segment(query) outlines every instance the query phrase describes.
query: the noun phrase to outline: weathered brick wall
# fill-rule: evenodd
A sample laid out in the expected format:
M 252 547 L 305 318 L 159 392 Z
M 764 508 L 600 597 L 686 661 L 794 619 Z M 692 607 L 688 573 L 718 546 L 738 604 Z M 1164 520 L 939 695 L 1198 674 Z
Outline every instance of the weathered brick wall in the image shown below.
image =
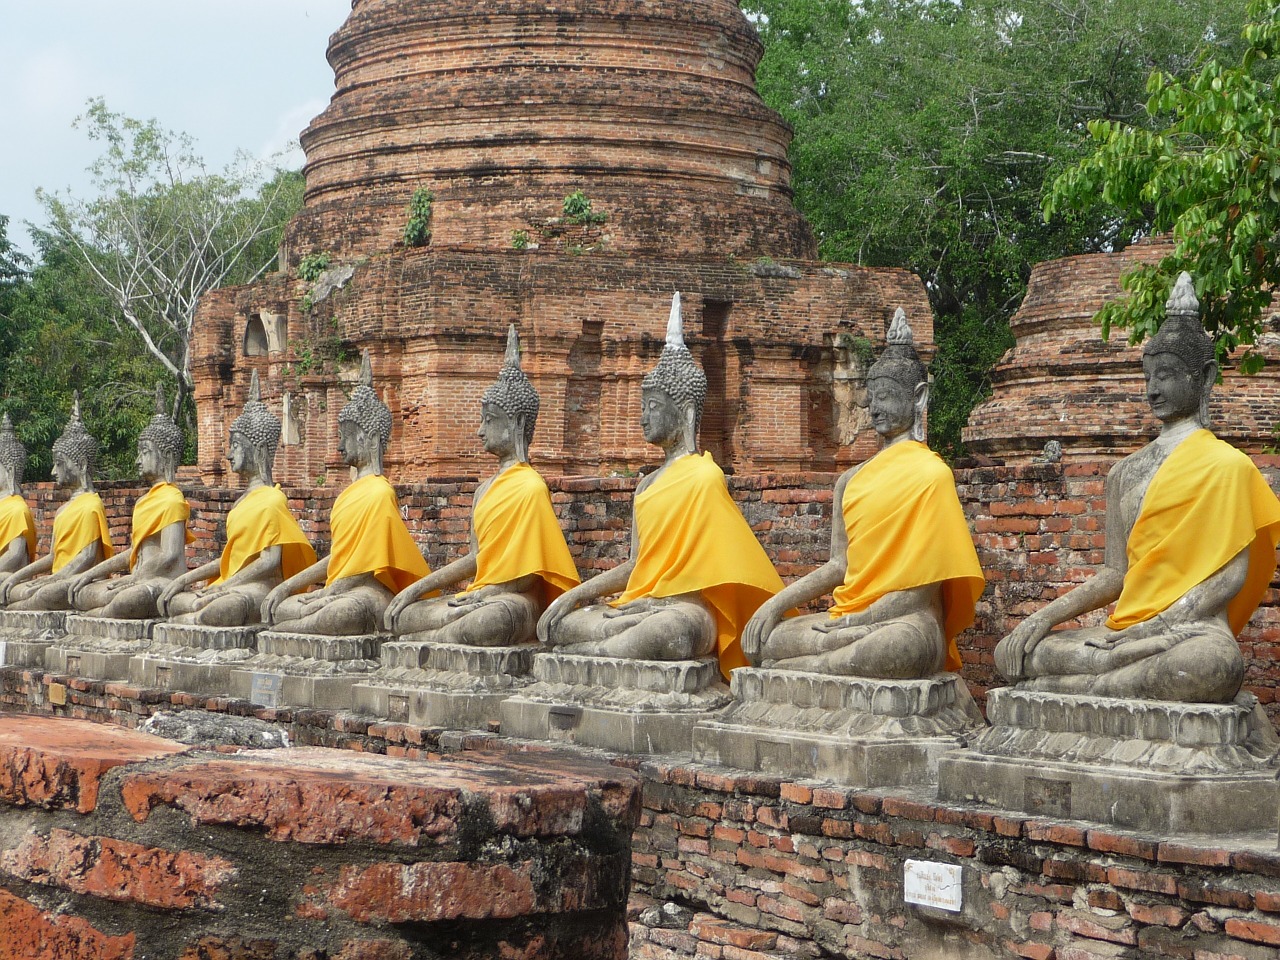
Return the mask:
M 673 960 L 680 957 L 757 960 L 779 957 L 857 956 L 896 960 L 1135 960 L 1143 956 L 1189 960 L 1273 960 L 1280 948 L 1280 861 L 1274 833 L 1234 837 L 1217 844 L 1191 837 L 1150 837 L 1068 821 L 1002 815 L 967 805 L 937 803 L 929 790 L 868 791 L 716 769 L 679 761 L 615 759 L 643 779 L 643 807 L 633 838 L 631 957 L 637 960 Z M 413 759 L 524 748 L 490 735 L 445 732 L 320 711 L 266 710 L 247 703 L 46 674 L 0 667 L 0 710 L 81 717 L 133 726 L 157 711 L 192 709 L 258 717 L 286 729 L 294 743 Z M 86 882 L 50 871 L 42 883 L 16 879 L 12 871 L 26 868 L 12 855 L 0 855 L 17 895 L 0 893 L 0 914 L 52 937 L 93 935 L 77 918 L 48 916 L 47 903 L 93 904 L 94 893 L 57 884 L 103 882 L 92 869 Z M 903 873 L 906 858 L 959 864 L 963 871 L 963 910 L 956 914 L 904 904 Z M 137 844 L 164 853 L 155 829 L 185 828 L 186 819 L 161 808 L 139 827 L 118 814 L 97 834 L 118 842 L 118 829 L 139 830 Z M 98 935 L 119 936 L 132 913 L 114 901 L 87 915 Z M 690 913 L 665 926 L 638 920 L 645 907 L 664 902 L 683 904 Z M 228 858 L 229 845 L 196 836 L 188 848 L 195 854 Z M 338 923 L 332 940 L 387 935 Z M 92 835 L 81 815 L 66 813 L 58 825 L 82 836 Z M 172 805 L 151 776 L 139 799 Z M 83 803 L 86 791 L 62 790 L 60 802 Z M 231 879 L 210 896 L 230 904 Z M 230 909 L 223 918 L 205 917 L 210 925 L 240 919 Z M 397 952 L 347 955 L 335 952 L 331 956 L 402 957 Z M 293 802 L 278 806 L 282 830 Z M 170 882 L 164 896 L 182 896 L 184 888 Z M 65 764 L 52 766 L 64 779 L 76 772 Z M 46 954 L 6 952 L 0 939 L 0 958 Z M 19 833 L 8 843 L 40 846 Z M 146 915 L 174 916 L 152 903 Z M 75 956 L 131 956 L 105 950 Z M 375 910 L 386 898 L 369 897 L 368 907 Z M 204 824 L 200 833 L 229 828 Z M 322 889 L 327 876 L 307 882 Z
M 363 255 L 391 249 L 401 241 L 411 193 L 419 186 L 434 191 L 433 244 L 509 249 L 513 230 L 526 228 L 539 243 L 538 224 L 561 215 L 562 198 L 581 188 L 609 219 L 597 236 L 608 248 L 626 253 L 813 257 L 813 235 L 791 203 L 788 126 L 755 92 L 754 72 L 763 50 L 754 30 L 733 0 L 572 0 L 551 6 L 531 0 L 493 0 L 461 6 L 383 0 L 360 0 L 328 46 L 337 86 L 332 101 L 301 135 L 307 181 L 305 208 L 289 228 L 290 263 L 316 248 Z
M 1129 345 L 1126 331 L 1116 330 L 1106 342 L 1092 318 L 1105 303 L 1123 294 L 1119 278 L 1132 264 L 1156 262 L 1170 252 L 1170 244 L 1146 241 L 1114 254 L 1093 254 L 1048 261 L 1034 266 L 1024 300 L 1010 325 L 1017 342 L 992 372 L 993 396 L 973 410 L 963 436 L 972 452 L 1012 464 L 1029 462 L 1051 439 L 1061 442 L 1066 459 L 1083 462 L 1110 459 L 1134 449 L 1156 430 L 1146 399 L 1141 366 L 1141 346 Z M 1245 377 L 1234 368 L 1239 355 L 1228 362 L 1211 405 L 1212 426 L 1222 438 L 1251 453 L 1261 453 L 1275 443 L 1274 432 L 1280 417 L 1280 344 L 1276 317 L 1269 319 L 1255 348 L 1268 362 L 1261 373 Z
M 73 719 L 0 717 L 0 960 L 144 960 L 399 960 L 442 955 L 470 960 L 624 960 L 630 836 L 639 814 L 640 783 L 625 770 L 571 757 L 476 754 L 413 762 L 318 748 L 233 754 L 196 752 L 157 737 Z
M 299 442 L 286 441 L 275 466 L 278 480 L 296 485 L 339 474 L 337 418 L 355 381 L 361 348 L 371 352 L 376 386 L 393 412 L 394 431 L 387 453 L 386 474 L 399 483 L 487 471 L 489 461 L 475 438 L 481 398 L 501 367 L 509 324 L 519 327 L 526 371 L 542 398 L 531 458 L 545 474 L 589 475 L 638 469 L 660 456 L 639 431 L 640 383 L 660 357 L 672 292 L 682 292 L 687 341 L 710 379 L 700 438 L 727 469 L 748 472 L 836 469 L 868 456 L 877 444 L 865 413 L 854 403 L 863 369 L 856 345 L 858 337 L 880 345 L 895 308 L 905 308 L 925 359 L 932 355 L 933 318 L 920 280 L 905 271 L 790 261 L 782 268 L 716 258 L 569 256 L 547 252 L 487 252 L 435 249 L 385 254 L 360 265 L 344 288 L 306 313 L 300 303 L 306 285 L 278 276 L 250 287 L 221 290 L 203 300 L 192 344 L 201 476 L 211 485 L 227 482 L 226 434 L 246 398 L 251 369 L 258 369 L 265 400 L 279 413 L 288 395 Z M 264 317 L 283 317 L 285 333 L 261 355 L 245 356 L 246 328 Z M 343 344 L 347 360 L 316 362 Z

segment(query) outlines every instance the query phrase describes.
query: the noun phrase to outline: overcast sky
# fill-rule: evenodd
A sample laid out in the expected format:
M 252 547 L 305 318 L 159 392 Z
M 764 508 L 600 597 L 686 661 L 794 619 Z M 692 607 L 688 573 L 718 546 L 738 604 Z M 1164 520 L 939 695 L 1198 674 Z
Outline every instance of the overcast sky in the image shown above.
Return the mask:
M 156 118 L 167 128 L 194 136 L 199 153 L 217 170 L 233 159 L 237 148 L 265 157 L 286 146 L 328 102 L 333 90 L 333 76 L 325 58 L 328 38 L 350 12 L 351 0 L 0 0 L 0 215 L 10 216 L 9 239 L 31 252 L 24 220 L 43 221 L 34 193 L 37 187 L 86 193 L 90 181 L 84 170 L 97 156 L 97 145 L 71 126 L 90 97 L 103 96 L 109 108 L 143 120 Z M 300 152 L 291 165 L 301 166 Z

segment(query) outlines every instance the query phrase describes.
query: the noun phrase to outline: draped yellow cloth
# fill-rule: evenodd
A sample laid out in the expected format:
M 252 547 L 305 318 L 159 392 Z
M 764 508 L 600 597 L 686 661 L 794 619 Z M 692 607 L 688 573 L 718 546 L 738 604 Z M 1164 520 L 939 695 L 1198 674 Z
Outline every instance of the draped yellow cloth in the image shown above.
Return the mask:
M 476 574 L 467 592 L 490 585 L 503 583 L 536 574 L 543 581 L 547 604 L 581 581 L 553 509 L 548 488 L 539 473 L 526 463 L 519 463 L 507 469 L 496 478 L 475 507 L 473 521 L 478 545 Z
M 227 540 L 221 555 L 219 577 L 210 585 L 223 583 L 269 547 L 281 545 L 281 571 L 284 579 L 288 579 L 316 562 L 316 554 L 288 507 L 287 498 L 278 486 L 264 486 L 248 492 L 227 516 Z
M 54 520 L 52 535 L 54 556 L 52 571 L 56 573 L 74 559 L 81 551 L 94 542 L 100 542 L 102 546 L 102 561 L 111 558 L 115 552 L 110 540 L 110 534 L 104 507 L 100 496 L 94 492 L 83 492 L 73 498 L 59 510 Z
M 945 635 L 948 643 L 945 670 L 958 671 L 962 666 L 954 638 L 973 622 L 976 602 L 984 589 L 985 581 L 949 467 L 923 443 L 907 440 L 886 448 L 867 462 L 848 482 L 841 502 L 848 541 L 846 580 L 833 592 L 832 618 L 859 612 L 887 594 L 935 583 L 941 583 Z
M 727 490 L 724 474 L 709 453 L 687 455 L 672 462 L 652 485 L 634 498 L 634 535 L 639 538 L 639 552 L 625 591 L 612 604 L 618 606 L 643 597 L 665 598 L 699 591 L 716 616 L 720 668 L 725 675 L 748 662 L 738 643 L 743 626 L 764 602 L 782 589 L 783 583 Z
M 143 542 L 172 523 L 183 522 L 186 544 L 194 541 L 194 535 L 184 527 L 190 515 L 190 507 L 179 488 L 173 484 L 163 481 L 157 483 L 136 502 L 133 510 L 129 564 L 131 570 L 135 567 L 139 550 Z
M 1160 613 L 1248 547 L 1249 567 L 1245 584 L 1228 605 L 1227 614 L 1231 630 L 1238 635 L 1263 598 L 1276 568 L 1276 545 L 1280 537 L 1280 502 L 1249 458 L 1205 429 L 1191 434 L 1176 447 L 1152 478 L 1127 544 L 1128 567 L 1121 595 L 1106 626 L 1119 630 L 1144 621 Z
M 28 504 L 21 496 L 14 494 L 0 500 L 0 550 L 6 549 L 11 542 L 20 537 L 26 540 L 28 564 L 35 557 L 36 545 L 36 533 L 34 519 Z
M 374 474 L 357 480 L 339 495 L 331 511 L 332 544 L 326 584 L 364 573 L 371 573 L 390 590 L 397 593 L 431 572 L 400 516 L 398 500 L 391 484 L 382 475 Z

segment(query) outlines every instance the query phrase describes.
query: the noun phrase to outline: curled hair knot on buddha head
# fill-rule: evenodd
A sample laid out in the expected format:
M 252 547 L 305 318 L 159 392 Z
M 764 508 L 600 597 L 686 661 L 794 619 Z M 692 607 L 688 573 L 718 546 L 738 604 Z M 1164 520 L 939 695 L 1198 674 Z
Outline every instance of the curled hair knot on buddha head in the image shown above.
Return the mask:
M 509 326 L 503 365 L 496 380 L 482 396 L 482 403 L 495 406 L 502 410 L 514 421 L 518 419 L 522 422 L 524 449 L 526 454 L 532 440 L 540 406 L 540 396 L 521 368 L 520 346 L 516 328 L 513 324 Z
M 273 461 L 282 431 L 282 424 L 261 399 L 261 391 L 258 373 L 256 369 L 252 371 L 248 397 L 241 414 L 232 424 L 230 429 L 231 433 L 240 433 L 253 447 L 262 452 L 265 464 L 268 468 Z
M 928 372 L 916 349 L 913 332 L 903 309 L 899 307 L 895 310 L 886 339 L 888 343 L 880 356 L 870 367 L 867 374 L 867 381 L 869 388 L 876 379 L 886 379 L 901 386 L 912 396 L 915 409 L 910 435 L 911 439 L 920 442 L 925 442 L 924 414 L 927 407 L 929 379 Z
M 389 440 L 392 432 L 392 419 L 390 411 L 374 391 L 371 360 L 367 348 L 362 355 L 360 380 L 347 403 L 341 410 L 338 416 L 339 423 L 346 422 L 355 424 L 369 437 L 377 440 L 384 448 Z
M 677 291 L 673 297 L 669 318 L 665 345 L 656 367 L 646 375 L 642 382 L 642 389 L 661 391 L 682 407 L 691 407 L 694 414 L 693 430 L 695 437 L 701 418 L 707 391 L 707 379 L 705 373 L 689 351 L 684 341 L 681 296 Z
M 155 395 L 155 411 L 149 423 L 139 434 L 138 442 L 150 441 L 161 455 L 167 458 L 175 466 L 181 462 L 184 447 L 183 432 L 167 411 L 164 393 L 163 384 L 157 383 Z
M 85 478 L 91 477 L 94 470 L 99 452 L 99 445 L 95 438 L 88 432 L 81 418 L 81 404 L 79 392 L 75 391 L 70 418 L 62 433 L 52 446 L 52 451 L 55 457 L 61 457 L 69 463 L 80 466 Z
M 1170 354 L 1179 358 L 1192 376 L 1201 381 L 1202 390 L 1199 414 L 1200 425 L 1207 427 L 1209 422 L 1209 396 L 1216 377 L 1216 354 L 1214 342 L 1204 329 L 1198 300 L 1191 275 L 1184 270 L 1177 279 L 1166 303 L 1166 317 L 1155 335 L 1143 347 L 1143 357 Z
M 26 463 L 27 452 L 25 447 L 16 437 L 10 415 L 6 412 L 0 420 L 0 463 L 9 469 L 15 485 L 21 485 Z

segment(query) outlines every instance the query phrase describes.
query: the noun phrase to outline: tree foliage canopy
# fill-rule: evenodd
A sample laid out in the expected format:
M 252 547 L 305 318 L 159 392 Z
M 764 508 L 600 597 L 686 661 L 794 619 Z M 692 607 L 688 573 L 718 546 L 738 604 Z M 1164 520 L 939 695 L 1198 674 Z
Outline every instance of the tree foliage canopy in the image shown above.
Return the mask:
M 1107 305 L 1099 315 L 1105 334 L 1113 326 L 1127 329 L 1134 343 L 1155 332 L 1164 314 L 1163 304 L 1180 270 L 1193 272 L 1208 326 L 1215 334 L 1221 360 L 1241 344 L 1254 344 L 1273 290 L 1280 285 L 1280 111 L 1275 83 L 1280 42 L 1280 6 L 1266 0 L 1253 0 L 1248 7 L 1249 22 L 1243 29 L 1244 50 L 1231 66 L 1210 54 L 1186 77 L 1158 70 L 1148 78 L 1145 122 L 1100 119 L 1088 124 L 1096 149 L 1054 181 L 1044 200 L 1045 217 L 1087 216 L 1102 203 L 1148 223 L 1152 230 L 1173 236 L 1174 251 L 1159 263 L 1138 266 L 1123 278 L 1128 296 Z M 1239 362 L 1245 372 L 1259 369 L 1262 358 L 1246 349 Z
M 1045 222 L 1040 205 L 1044 189 L 1064 167 L 1079 160 L 1089 149 L 1088 121 L 1097 118 L 1143 126 L 1147 76 L 1155 69 L 1179 76 L 1193 65 L 1203 44 L 1225 51 L 1238 35 L 1243 11 L 1216 0 L 870 0 L 746 0 L 742 6 L 756 21 L 767 50 L 757 78 L 763 96 L 796 130 L 791 153 L 797 202 L 817 231 L 823 257 L 871 265 L 906 265 L 923 278 L 934 310 L 938 351 L 931 416 L 931 443 L 954 454 L 970 408 L 985 395 L 987 371 L 1011 343 L 1007 322 L 1022 297 L 1032 264 L 1046 259 L 1122 245 L 1145 227 L 1144 214 L 1100 207 Z
M 101 99 L 94 99 L 78 122 L 104 151 L 90 168 L 98 194 L 92 198 L 76 198 L 40 192 L 54 235 L 64 248 L 77 254 L 94 286 L 113 305 L 116 324 L 136 336 L 177 385 L 178 404 L 192 387 L 188 346 L 192 324 L 199 298 L 208 290 L 254 280 L 274 264 L 278 234 L 301 200 L 301 177 L 297 174 L 271 174 L 265 165 L 243 154 L 223 172 L 208 172 L 189 137 L 163 129 L 156 120 L 141 121 L 110 111 Z

